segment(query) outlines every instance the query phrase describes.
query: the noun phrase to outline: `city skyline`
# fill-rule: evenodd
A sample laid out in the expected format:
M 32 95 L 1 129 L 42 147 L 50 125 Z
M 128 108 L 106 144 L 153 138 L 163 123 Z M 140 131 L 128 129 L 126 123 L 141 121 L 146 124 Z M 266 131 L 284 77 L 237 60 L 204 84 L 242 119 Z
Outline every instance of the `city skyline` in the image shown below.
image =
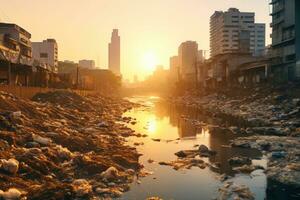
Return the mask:
M 32 33 L 32 41 L 40 41 L 45 38 L 56 38 L 60 50 L 59 55 L 59 60 L 70 60 L 77 61 L 83 59 L 95 59 L 97 67 L 108 68 L 108 59 L 107 45 L 110 40 L 111 29 L 118 28 L 122 33 L 121 62 L 122 70 L 125 79 L 132 79 L 135 74 L 139 74 L 139 78 L 143 79 L 153 71 L 155 66 L 152 65 L 159 64 L 169 67 L 169 58 L 177 53 L 177 49 L 181 43 L 187 40 L 196 40 L 200 49 L 209 50 L 209 17 L 217 10 L 226 10 L 231 7 L 235 7 L 243 11 L 256 13 L 256 21 L 259 23 L 266 23 L 267 33 L 266 44 L 270 43 L 269 35 L 270 33 L 269 23 L 271 19 L 269 15 L 268 1 L 254 0 L 246 4 L 240 0 L 218 0 L 211 3 L 203 0 L 192 0 L 175 2 L 168 0 L 163 2 L 156 0 L 150 2 L 131 0 L 125 2 L 120 0 L 104 1 L 98 1 L 92 0 L 88 2 L 72 1 L 71 5 L 69 0 L 59 1 L 51 1 L 35 2 L 31 0 L 20 8 L 18 0 L 13 0 L 8 3 L 3 2 L 0 11 L 0 21 L 5 22 L 16 23 Z M 50 10 L 55 9 L 55 13 L 51 15 L 45 15 L 44 7 Z M 151 66 L 146 67 L 149 58 L 154 61 Z M 64 12 L 71 9 L 74 12 Z M 28 16 L 28 10 L 32 11 Z

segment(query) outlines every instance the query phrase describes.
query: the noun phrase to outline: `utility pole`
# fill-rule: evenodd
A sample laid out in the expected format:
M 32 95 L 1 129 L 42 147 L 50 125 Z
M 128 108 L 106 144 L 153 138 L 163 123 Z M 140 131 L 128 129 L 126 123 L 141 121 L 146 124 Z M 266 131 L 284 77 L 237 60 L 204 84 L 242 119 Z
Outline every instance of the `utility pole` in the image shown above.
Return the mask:
M 8 60 L 7 59 L 8 65 L 7 79 L 7 85 L 11 85 L 11 62 Z
M 77 64 L 76 78 L 76 89 L 79 89 L 79 67 Z

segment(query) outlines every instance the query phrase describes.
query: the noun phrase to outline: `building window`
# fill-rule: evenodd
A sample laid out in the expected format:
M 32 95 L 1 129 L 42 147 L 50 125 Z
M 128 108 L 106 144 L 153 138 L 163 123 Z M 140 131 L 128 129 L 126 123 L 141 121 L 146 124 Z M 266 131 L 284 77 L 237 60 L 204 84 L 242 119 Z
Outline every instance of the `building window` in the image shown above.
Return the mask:
M 46 53 L 40 53 L 40 58 L 48 58 L 48 54 Z

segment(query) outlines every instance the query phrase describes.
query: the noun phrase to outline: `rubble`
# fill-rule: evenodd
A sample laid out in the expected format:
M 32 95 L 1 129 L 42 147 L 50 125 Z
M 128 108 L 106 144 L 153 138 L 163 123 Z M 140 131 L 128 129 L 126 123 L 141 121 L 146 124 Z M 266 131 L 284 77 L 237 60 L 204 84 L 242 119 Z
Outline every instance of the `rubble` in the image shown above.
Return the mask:
M 106 170 L 107 171 L 102 172 L 101 176 L 107 180 L 111 180 L 115 179 L 119 177 L 119 173 L 117 169 L 115 167 L 111 167 Z
M 241 89 L 234 90 L 230 89 L 211 94 L 204 96 L 195 96 L 187 94 L 183 96 L 175 98 L 169 98 L 170 102 L 178 106 L 195 110 L 199 113 L 217 120 L 218 123 L 208 125 L 207 127 L 210 131 L 215 133 L 227 131 L 235 134 L 238 133 L 251 133 L 265 135 L 276 135 L 280 136 L 297 135 L 297 130 L 300 126 L 299 115 L 300 117 L 300 112 L 299 97 L 295 99 L 295 95 L 299 95 L 296 88 L 292 86 L 286 86 L 286 89 L 278 88 L 270 88 L 265 86 L 247 90 Z M 200 126 L 204 126 L 205 122 L 201 122 Z M 242 130 L 245 126 L 248 130 Z
M 268 161 L 267 167 L 265 171 L 268 178 L 269 179 L 282 185 L 284 185 L 290 188 L 296 188 L 298 191 L 300 188 L 300 172 L 299 168 L 300 154 L 300 138 L 289 137 L 271 136 L 252 136 L 248 137 L 241 137 L 231 142 L 233 147 L 239 146 L 245 148 L 252 148 L 260 150 L 269 158 Z
M 19 162 L 17 160 L 13 159 L 5 160 L 6 159 L 1 159 L 0 162 L 0 167 L 4 170 L 10 173 L 10 174 L 14 174 L 12 175 L 16 174 L 19 168 Z
M 249 188 L 243 185 L 239 185 L 235 184 L 232 182 L 225 182 L 223 186 L 219 190 L 219 195 L 217 199 L 218 200 L 236 199 L 243 200 L 253 200 L 255 199 L 254 195 L 250 190 Z
M 228 161 L 230 165 L 243 165 L 247 164 L 248 165 L 252 163 L 251 159 L 247 157 L 232 157 L 234 158 L 230 158 Z
M 5 192 L 1 191 L 0 192 L 0 197 L 1 197 L 5 200 L 17 200 L 21 199 L 21 196 L 22 194 L 18 189 L 14 188 L 9 188 L 11 189 L 7 189 L 9 190 Z
M 170 98 L 169 102 L 179 108 L 189 109 L 198 114 L 205 116 L 204 121 L 194 123 L 197 127 L 209 130 L 210 134 L 219 134 L 226 133 L 238 134 L 242 138 L 232 141 L 231 148 L 253 148 L 262 151 L 268 160 L 265 172 L 270 182 L 278 184 L 282 188 L 288 189 L 290 194 L 294 190 L 299 192 L 288 195 L 299 197 L 300 184 L 300 176 L 298 163 L 300 158 L 300 105 L 299 84 L 290 83 L 280 86 L 263 85 L 245 89 L 231 88 L 219 90 L 215 93 L 212 93 L 205 96 L 197 96 L 187 91 L 185 95 L 175 98 Z M 252 165 L 250 160 L 230 159 L 231 164 L 235 164 L 234 169 L 242 173 L 250 173 L 254 170 L 262 168 L 259 166 Z M 208 148 L 202 147 L 203 151 Z M 275 186 L 273 190 L 277 190 Z
M 174 161 L 168 162 L 160 162 L 157 164 L 165 166 L 169 166 L 173 167 L 174 170 L 191 169 L 193 167 L 199 167 L 201 169 L 205 169 L 209 164 L 204 162 L 204 161 L 198 158 L 181 158 Z
M 129 188 L 129 184 L 134 181 L 134 176 L 140 173 L 141 166 L 138 161 L 140 156 L 135 147 L 131 147 L 126 144 L 126 137 L 139 135 L 122 123 L 118 123 L 119 119 L 123 122 L 122 114 L 136 105 L 127 101 L 113 97 L 106 97 L 99 95 L 91 95 L 84 97 L 64 90 L 35 95 L 32 100 L 19 98 L 4 92 L 0 92 L 0 156 L 1 162 L 0 169 L 0 178 L 5 181 L 0 181 L 0 188 L 8 192 L 0 192 L 1 197 L 5 199 L 26 198 L 30 200 L 45 199 L 90 199 L 94 197 L 107 198 L 113 198 L 120 195 Z M 106 192 L 101 193 L 99 188 Z
M 265 169 L 261 166 L 255 165 L 245 165 L 238 167 L 234 167 L 233 170 L 236 171 L 247 174 L 253 173 L 252 172 L 259 169 L 263 170 Z

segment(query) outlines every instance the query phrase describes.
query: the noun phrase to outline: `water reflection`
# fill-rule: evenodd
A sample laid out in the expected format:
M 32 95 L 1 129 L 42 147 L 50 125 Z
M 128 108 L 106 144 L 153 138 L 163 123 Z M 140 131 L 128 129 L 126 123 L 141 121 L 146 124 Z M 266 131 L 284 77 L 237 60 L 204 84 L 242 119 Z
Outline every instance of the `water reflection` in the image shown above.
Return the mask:
M 235 172 L 232 169 L 227 160 L 236 156 L 244 156 L 259 160 L 262 155 L 258 150 L 251 149 L 235 148 L 228 147 L 231 141 L 237 137 L 246 136 L 244 135 L 236 135 L 229 133 L 225 131 L 221 132 L 210 132 L 204 127 L 200 127 L 195 125 L 195 121 L 204 121 L 208 123 L 219 123 L 215 119 L 211 119 L 204 116 L 196 112 L 195 110 L 185 109 L 172 105 L 166 102 L 160 101 L 162 102 L 156 102 L 155 107 L 155 112 L 157 116 L 169 117 L 170 123 L 178 128 L 178 135 L 181 139 L 190 138 L 198 138 L 203 143 L 209 146 L 214 151 L 219 152 L 214 156 L 210 157 L 209 160 L 211 163 L 216 164 L 221 167 L 211 169 L 215 172 L 222 174 L 227 173 L 225 174 L 233 176 Z
M 265 199 L 266 179 L 262 172 L 258 176 L 252 177 L 245 175 L 238 175 L 237 177 L 228 162 L 228 159 L 234 156 L 247 156 L 252 158 L 256 164 L 265 165 L 266 160 L 261 160 L 261 155 L 259 151 L 234 148 L 228 148 L 229 142 L 237 136 L 226 132 L 218 133 L 210 132 L 204 127 L 199 126 L 195 121 L 204 121 L 210 123 L 224 123 L 206 117 L 193 110 L 184 109 L 179 107 L 173 106 L 156 98 L 149 98 L 141 97 L 130 100 L 146 105 L 148 109 L 142 108 L 138 108 L 126 113 L 126 115 L 137 119 L 138 123 L 130 127 L 139 132 L 148 134 L 149 138 L 132 138 L 131 142 L 142 142 L 145 144 L 137 148 L 143 155 L 140 160 L 148 170 L 154 171 L 154 175 L 143 179 L 141 184 L 133 184 L 132 188 L 129 192 L 125 194 L 124 199 L 144 199 L 150 196 L 159 196 L 164 199 L 196 199 L 200 196 L 204 199 L 211 199 L 216 196 L 219 187 L 222 184 L 217 177 L 222 174 L 226 174 L 231 176 L 235 176 L 234 181 L 247 185 L 256 195 L 256 199 Z M 217 168 L 207 168 L 203 170 L 196 168 L 182 172 L 174 170 L 170 167 L 161 166 L 156 163 L 163 161 L 170 161 L 178 158 L 173 154 L 181 150 L 189 150 L 194 148 L 194 146 L 200 144 L 206 145 L 211 149 L 218 152 L 215 156 L 208 158 L 204 158 L 205 161 L 220 167 Z M 162 139 L 162 142 L 156 142 L 151 139 L 156 138 Z M 157 161 L 154 163 L 147 163 L 148 158 Z M 171 140 L 173 142 L 165 142 Z

